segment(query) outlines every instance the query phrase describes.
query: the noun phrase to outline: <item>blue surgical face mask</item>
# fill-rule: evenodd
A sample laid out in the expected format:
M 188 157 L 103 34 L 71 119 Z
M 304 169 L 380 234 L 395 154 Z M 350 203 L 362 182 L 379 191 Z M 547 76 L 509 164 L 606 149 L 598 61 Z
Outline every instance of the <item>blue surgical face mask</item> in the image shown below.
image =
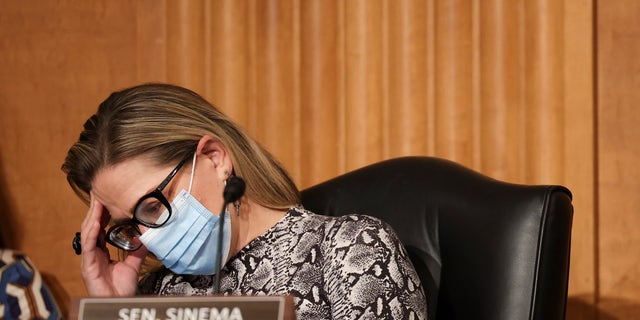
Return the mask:
M 194 156 L 189 191 L 183 190 L 176 196 L 172 203 L 172 214 L 168 222 L 160 228 L 150 228 L 139 237 L 141 241 L 149 251 L 153 253 L 166 267 L 176 274 L 209 275 L 214 274 L 217 264 L 217 243 L 220 219 L 209 210 L 190 194 L 195 168 L 195 154 Z M 227 260 L 230 248 L 231 232 L 231 226 L 229 213 L 225 212 L 225 222 L 223 228 L 222 258 L 223 264 Z

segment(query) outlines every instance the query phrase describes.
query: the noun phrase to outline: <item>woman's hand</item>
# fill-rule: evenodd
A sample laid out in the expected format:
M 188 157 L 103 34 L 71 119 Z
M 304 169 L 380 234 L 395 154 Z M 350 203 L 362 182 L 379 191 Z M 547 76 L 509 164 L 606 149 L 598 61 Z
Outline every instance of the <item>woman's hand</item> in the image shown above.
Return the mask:
M 129 253 L 123 262 L 111 260 L 105 241 L 105 228 L 109 222 L 110 216 L 102 204 L 92 196 L 89 210 L 81 226 L 81 239 L 82 255 L 81 272 L 87 290 L 90 296 L 104 297 L 123 296 L 133 296 L 136 292 L 139 271 L 147 251 L 144 247 Z

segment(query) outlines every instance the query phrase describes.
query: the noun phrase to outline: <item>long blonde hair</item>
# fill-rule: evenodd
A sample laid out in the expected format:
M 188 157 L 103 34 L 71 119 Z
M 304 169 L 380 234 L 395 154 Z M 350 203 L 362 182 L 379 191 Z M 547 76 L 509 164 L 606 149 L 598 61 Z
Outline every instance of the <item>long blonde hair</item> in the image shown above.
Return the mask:
M 84 128 L 78 140 L 69 150 L 62 169 L 66 174 L 68 182 L 79 197 L 87 202 L 93 179 L 99 170 L 139 156 L 144 156 L 159 165 L 177 163 L 194 151 L 200 138 L 207 134 L 218 138 L 227 148 L 231 157 L 235 174 L 245 180 L 247 186 L 245 195 L 262 206 L 274 209 L 285 209 L 300 203 L 300 194 L 293 181 L 285 170 L 271 154 L 262 147 L 229 118 L 193 91 L 177 86 L 165 84 L 145 84 L 113 93 L 99 106 L 98 111 L 85 122 Z

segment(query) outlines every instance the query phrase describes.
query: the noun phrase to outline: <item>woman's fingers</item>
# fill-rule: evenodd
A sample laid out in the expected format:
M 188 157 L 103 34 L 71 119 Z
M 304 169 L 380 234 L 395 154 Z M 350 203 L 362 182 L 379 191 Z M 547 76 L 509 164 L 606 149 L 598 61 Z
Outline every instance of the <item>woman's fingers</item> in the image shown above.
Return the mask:
M 96 200 L 92 196 L 90 208 L 85 219 L 82 226 L 81 235 L 81 241 L 83 252 L 84 253 L 92 252 L 95 248 L 101 228 L 101 223 L 100 219 L 102 214 L 102 205 Z
M 109 277 L 108 272 L 108 268 L 111 261 L 105 241 L 105 232 L 103 223 L 105 215 L 108 221 L 109 215 L 106 213 L 103 205 L 92 196 L 90 208 L 81 231 L 82 260 L 81 268 L 85 278 L 94 279 L 99 279 L 105 277 Z
M 148 250 L 143 246 L 137 250 L 128 253 L 127 256 L 124 261 L 125 263 L 136 270 L 136 273 L 139 273 L 140 271 L 141 266 L 147 254 L 148 254 Z

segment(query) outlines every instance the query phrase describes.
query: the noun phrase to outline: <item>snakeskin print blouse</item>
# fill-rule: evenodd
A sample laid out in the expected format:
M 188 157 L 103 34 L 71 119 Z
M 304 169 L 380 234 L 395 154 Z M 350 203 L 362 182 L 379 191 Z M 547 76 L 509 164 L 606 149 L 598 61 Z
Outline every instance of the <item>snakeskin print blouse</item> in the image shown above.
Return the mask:
M 314 214 L 300 207 L 294 207 L 288 211 L 285 217 L 264 234 L 255 239 L 227 262 L 221 273 L 221 289 L 225 294 L 258 295 L 293 295 L 298 319 L 426 319 L 426 298 L 418 276 L 394 231 L 386 224 L 375 218 L 362 215 L 350 215 L 339 217 L 331 217 Z M 139 294 L 180 295 L 211 295 L 215 276 L 176 275 L 164 267 L 158 271 L 145 276 L 139 284 Z

